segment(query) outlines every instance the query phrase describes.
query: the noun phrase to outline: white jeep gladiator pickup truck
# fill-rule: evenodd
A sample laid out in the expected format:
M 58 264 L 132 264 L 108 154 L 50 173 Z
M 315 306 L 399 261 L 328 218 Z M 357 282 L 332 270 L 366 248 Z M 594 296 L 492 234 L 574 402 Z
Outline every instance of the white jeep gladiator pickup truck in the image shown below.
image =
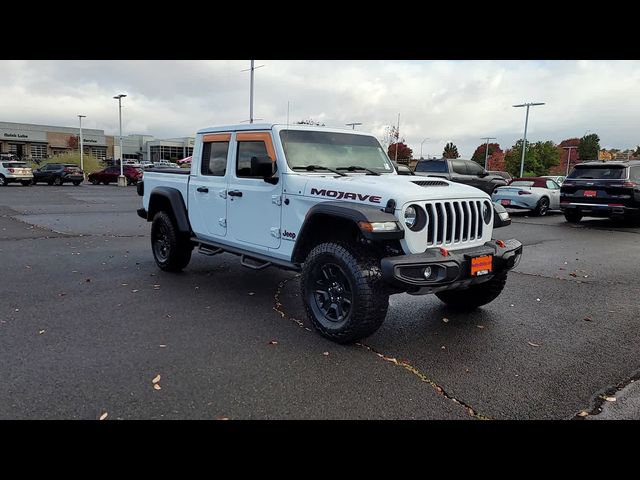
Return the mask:
M 375 332 L 386 318 L 389 295 L 396 293 L 433 294 L 453 308 L 469 311 L 494 300 L 504 288 L 508 271 L 516 265 L 522 255 L 522 244 L 516 240 L 492 240 L 492 232 L 507 214 L 498 215 L 488 195 L 479 189 L 441 179 L 399 175 L 375 137 L 366 133 L 312 126 L 265 124 L 246 124 L 206 128 L 197 132 L 190 171 L 147 169 L 137 189 L 144 202 L 137 214 L 151 222 L 151 247 L 157 265 L 164 271 L 180 271 L 188 265 L 194 247 L 207 256 L 225 252 L 239 255 L 242 265 L 256 270 L 272 266 L 301 272 L 301 295 L 310 321 L 323 336 L 340 343 L 354 342 Z

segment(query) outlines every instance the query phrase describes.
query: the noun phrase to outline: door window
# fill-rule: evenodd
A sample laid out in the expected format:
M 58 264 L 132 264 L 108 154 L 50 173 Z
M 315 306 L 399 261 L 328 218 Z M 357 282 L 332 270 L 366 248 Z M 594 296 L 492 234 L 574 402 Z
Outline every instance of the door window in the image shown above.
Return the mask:
M 252 169 L 251 161 L 252 157 L 269 157 L 268 152 L 264 141 L 238 141 L 238 147 L 236 169 L 236 173 L 237 177 L 251 178 L 256 176 Z
M 473 161 L 472 161 L 463 162 L 466 164 L 467 171 L 469 175 L 476 175 L 476 176 L 481 174 L 485 171 L 484 170 L 480 165 Z
M 458 174 L 463 175 L 467 175 L 468 173 L 467 174 L 466 162 L 462 160 L 452 160 L 451 163 L 453 171 Z
M 546 188 L 550 189 L 551 190 L 555 190 L 559 189 L 559 187 L 556 183 L 556 182 L 550 179 L 549 178 L 546 182 Z
M 203 144 L 203 150 L 201 166 L 201 171 L 202 175 L 213 176 L 225 176 L 226 172 L 227 158 L 229 147 L 229 141 L 220 141 L 218 142 L 209 142 Z

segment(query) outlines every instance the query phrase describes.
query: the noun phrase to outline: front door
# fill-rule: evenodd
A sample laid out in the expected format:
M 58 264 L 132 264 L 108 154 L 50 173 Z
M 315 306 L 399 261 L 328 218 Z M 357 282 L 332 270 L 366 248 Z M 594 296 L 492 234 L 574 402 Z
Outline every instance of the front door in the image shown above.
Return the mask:
M 201 155 L 200 172 L 192 170 L 189 185 L 189 211 L 194 213 L 190 218 L 193 229 L 197 236 L 214 240 L 221 237 L 225 237 L 227 233 L 227 221 L 226 217 L 227 205 L 227 169 L 232 134 L 228 133 L 204 134 L 201 152 L 196 151 L 193 155 Z
M 278 248 L 280 244 L 281 206 L 282 181 L 278 181 L 275 185 L 266 182 L 263 178 L 256 176 L 252 169 L 252 157 L 270 157 L 272 161 L 276 163 L 276 156 L 270 132 L 242 132 L 236 134 L 235 153 L 231 162 L 232 170 L 229 176 L 227 199 L 228 223 L 228 233 L 235 241 L 247 244 L 247 246 L 259 246 L 262 251 L 268 248 Z
M 550 196 L 550 208 L 555 210 L 560 209 L 560 188 L 556 182 L 550 179 L 546 179 L 546 186 L 549 190 Z

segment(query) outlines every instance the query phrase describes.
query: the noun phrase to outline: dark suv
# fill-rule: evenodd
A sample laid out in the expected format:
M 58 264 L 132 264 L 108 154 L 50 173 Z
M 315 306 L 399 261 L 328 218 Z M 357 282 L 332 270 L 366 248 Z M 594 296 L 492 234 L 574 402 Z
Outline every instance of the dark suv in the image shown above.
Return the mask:
M 578 164 L 565 180 L 561 187 L 560 206 L 568 222 L 577 223 L 585 216 L 596 217 L 611 217 L 624 218 L 640 216 L 640 161 L 595 161 Z
M 78 186 L 84 179 L 83 171 L 76 164 L 61 164 L 51 163 L 33 171 L 33 183 L 45 182 L 50 185 L 61 185 L 64 183 L 73 183 L 73 185 Z
M 414 171 L 415 175 L 438 177 L 444 178 L 451 181 L 466 184 L 478 188 L 489 194 L 491 194 L 497 187 L 507 185 L 507 181 L 502 177 L 498 175 L 491 174 L 476 162 L 470 160 L 452 159 L 444 159 L 422 160 L 418 161 Z

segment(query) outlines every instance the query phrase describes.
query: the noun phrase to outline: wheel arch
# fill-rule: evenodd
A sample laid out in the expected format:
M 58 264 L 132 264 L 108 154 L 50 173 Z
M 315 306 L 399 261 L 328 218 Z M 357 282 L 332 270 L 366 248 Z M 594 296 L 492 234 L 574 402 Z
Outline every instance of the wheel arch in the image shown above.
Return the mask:
M 147 213 L 147 221 L 152 221 L 156 213 L 160 211 L 165 211 L 172 218 L 175 223 L 177 228 L 180 233 L 190 234 L 192 230 L 189 222 L 187 210 L 183 197 L 179 190 L 174 188 L 161 186 L 154 188 L 150 195 L 149 201 L 149 205 Z

